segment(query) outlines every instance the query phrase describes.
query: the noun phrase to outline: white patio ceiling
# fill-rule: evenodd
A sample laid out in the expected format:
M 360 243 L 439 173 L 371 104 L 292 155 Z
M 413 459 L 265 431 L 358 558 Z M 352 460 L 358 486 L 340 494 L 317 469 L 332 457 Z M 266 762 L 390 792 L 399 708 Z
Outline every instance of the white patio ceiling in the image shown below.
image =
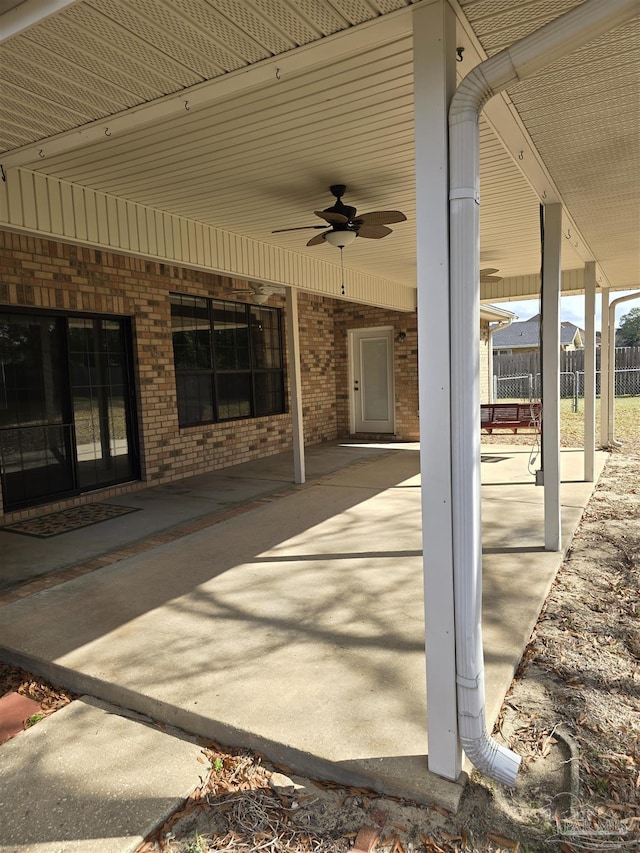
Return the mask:
M 4 171 L 20 166 L 297 252 L 336 260 L 329 245 L 305 248 L 314 230 L 272 235 L 272 229 L 317 224 L 313 211 L 330 205 L 329 184 L 347 184 L 346 202 L 364 211 L 395 208 L 408 216 L 385 240 L 359 240 L 343 254 L 346 266 L 415 288 L 415 214 L 411 0 L 80 0 L 76 2 L 29 0 L 17 5 L 11 0 L 0 5 L 2 93 L 0 147 Z M 640 284 L 640 4 L 637 18 L 490 102 L 482 126 L 481 266 L 498 267 L 505 283 L 482 294 L 492 300 L 530 296 L 539 267 L 539 196 L 562 201 L 566 211 L 563 269 L 580 269 L 586 260 L 597 260 L 599 281 L 620 290 Z M 450 0 L 459 18 L 459 44 L 465 48 L 460 73 L 577 4 L 575 0 Z M 28 27 L 29 14 L 51 9 L 51 16 Z M 567 278 L 567 287 L 581 285 L 580 275 Z

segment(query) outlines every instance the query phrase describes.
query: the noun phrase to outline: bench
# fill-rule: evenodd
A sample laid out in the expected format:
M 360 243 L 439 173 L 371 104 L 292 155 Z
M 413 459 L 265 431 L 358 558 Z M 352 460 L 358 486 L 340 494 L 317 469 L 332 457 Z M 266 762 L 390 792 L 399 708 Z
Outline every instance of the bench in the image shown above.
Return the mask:
M 541 403 L 537 402 L 530 402 L 526 403 L 501 403 L 481 404 L 481 428 L 491 435 L 494 429 L 510 430 L 515 434 L 521 429 L 532 430 L 536 432 L 540 432 Z

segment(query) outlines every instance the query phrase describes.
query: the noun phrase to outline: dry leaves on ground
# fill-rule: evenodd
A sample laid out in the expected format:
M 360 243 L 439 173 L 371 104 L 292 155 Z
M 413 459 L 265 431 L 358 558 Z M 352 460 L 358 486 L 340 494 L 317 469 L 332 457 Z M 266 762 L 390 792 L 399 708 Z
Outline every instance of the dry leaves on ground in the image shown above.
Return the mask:
M 0 696 L 13 692 L 19 693 L 28 697 L 41 705 L 43 717 L 65 706 L 75 698 L 75 694 L 62 688 L 55 686 L 37 676 L 24 670 L 0 662 Z

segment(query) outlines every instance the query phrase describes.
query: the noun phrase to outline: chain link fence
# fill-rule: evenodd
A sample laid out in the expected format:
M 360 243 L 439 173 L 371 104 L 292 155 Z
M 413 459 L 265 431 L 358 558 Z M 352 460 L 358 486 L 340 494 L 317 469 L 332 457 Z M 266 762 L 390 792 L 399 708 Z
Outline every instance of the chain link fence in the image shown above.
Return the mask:
M 493 376 L 494 400 L 506 399 L 523 401 L 540 399 L 542 393 L 541 382 L 540 372 L 507 376 Z M 632 368 L 617 368 L 614 373 L 615 377 L 615 396 L 640 396 L 640 367 Z M 584 397 L 584 371 L 560 372 L 560 398 L 572 398 L 576 400 Z M 600 394 L 600 371 L 596 371 L 596 394 Z

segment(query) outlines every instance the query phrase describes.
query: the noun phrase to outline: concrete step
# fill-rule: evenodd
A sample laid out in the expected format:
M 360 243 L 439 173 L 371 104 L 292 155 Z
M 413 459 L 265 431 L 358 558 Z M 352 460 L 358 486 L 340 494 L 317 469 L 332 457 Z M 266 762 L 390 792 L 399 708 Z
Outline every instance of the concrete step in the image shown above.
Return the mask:
M 10 853 L 132 853 L 144 838 L 165 820 L 200 783 L 207 770 L 200 746 L 177 731 L 162 730 L 149 720 L 112 705 L 84 696 L 4 744 L 0 749 L 0 852 Z

